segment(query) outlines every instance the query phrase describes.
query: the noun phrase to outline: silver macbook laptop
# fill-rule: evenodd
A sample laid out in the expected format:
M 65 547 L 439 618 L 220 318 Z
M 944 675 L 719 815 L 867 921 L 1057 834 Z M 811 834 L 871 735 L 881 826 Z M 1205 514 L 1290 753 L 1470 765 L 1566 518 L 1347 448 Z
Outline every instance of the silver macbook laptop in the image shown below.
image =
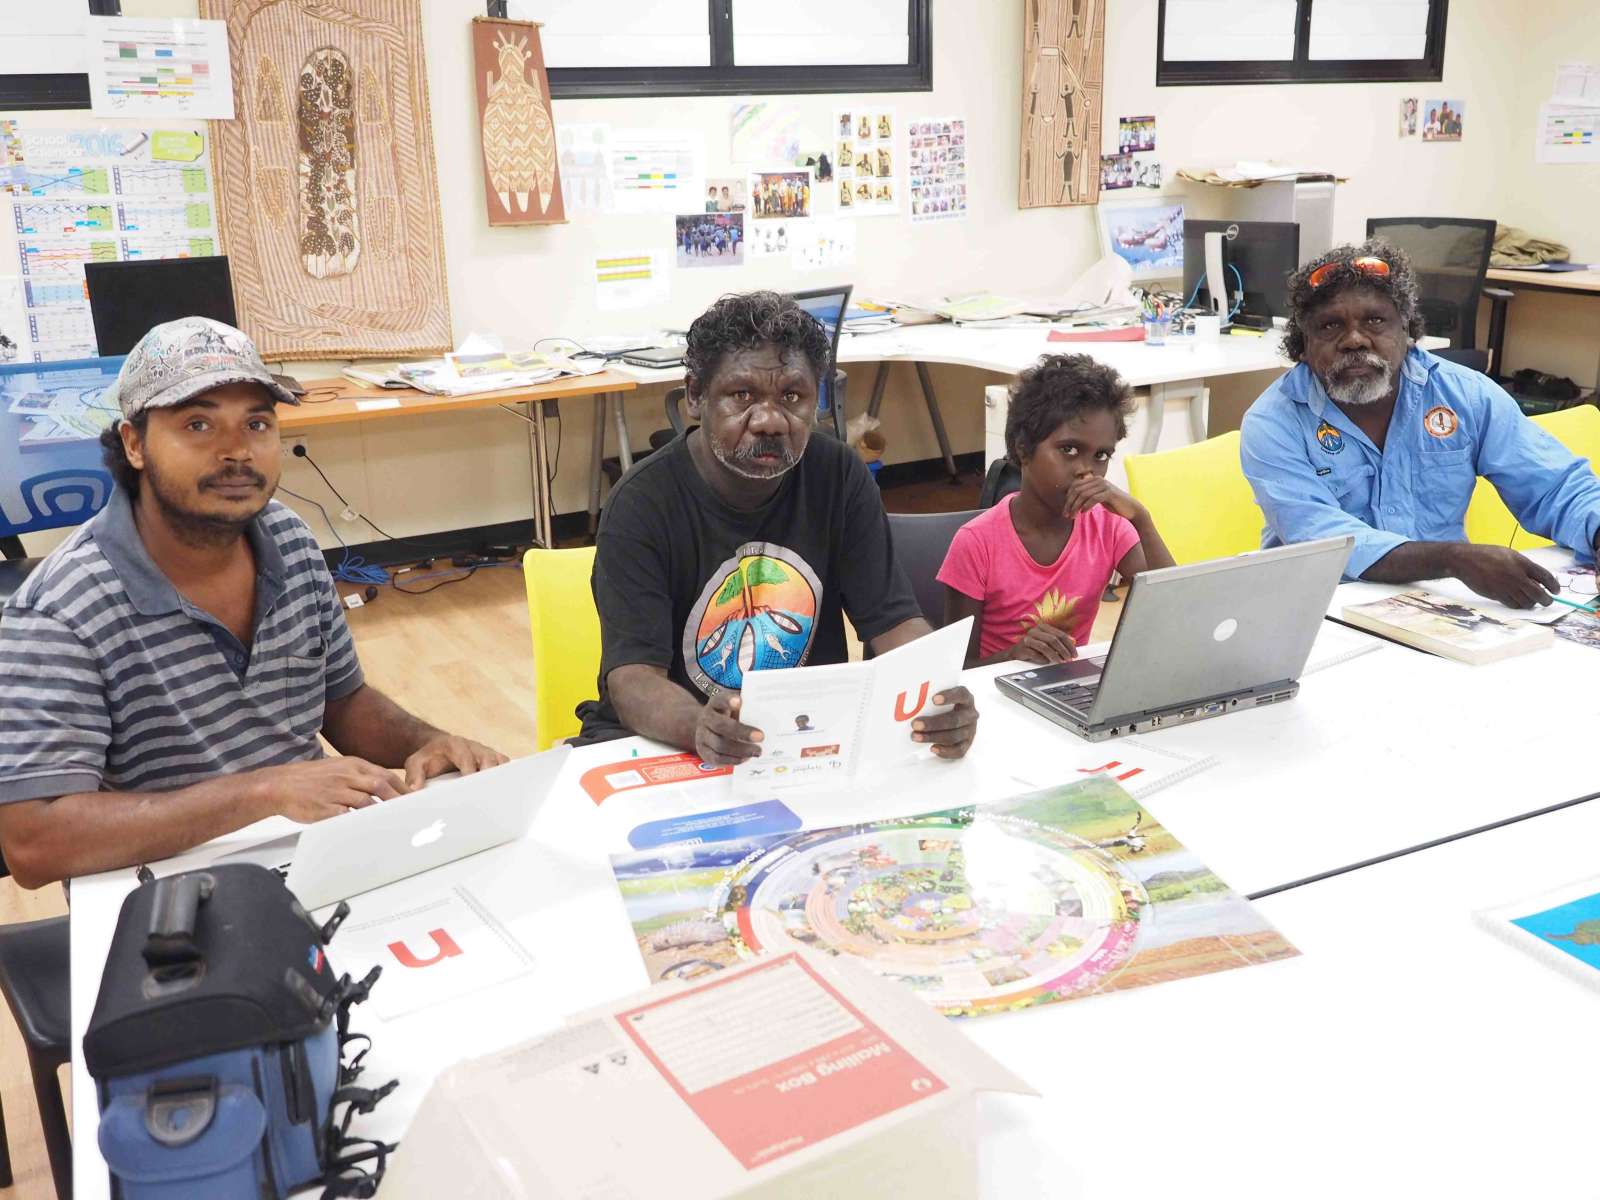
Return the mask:
M 305 826 L 299 833 L 234 852 L 220 861 L 252 861 L 278 870 L 306 910 L 313 910 L 522 837 L 527 832 L 572 750 L 565 745 L 473 774 L 442 779 L 414 792 Z
M 1002 675 L 995 681 L 1002 693 L 1092 742 L 1192 721 L 1292 698 L 1355 540 L 1348 535 L 1145 573 L 1135 576 L 1108 654 Z

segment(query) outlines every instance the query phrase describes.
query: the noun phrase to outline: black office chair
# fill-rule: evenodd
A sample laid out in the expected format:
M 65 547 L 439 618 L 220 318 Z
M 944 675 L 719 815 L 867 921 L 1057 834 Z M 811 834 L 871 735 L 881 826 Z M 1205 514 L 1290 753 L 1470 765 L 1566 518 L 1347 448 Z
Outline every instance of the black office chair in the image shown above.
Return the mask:
M 1492 370 L 1500 370 L 1507 306 L 1514 293 L 1508 290 L 1483 286 L 1496 231 L 1495 220 L 1442 217 L 1392 217 L 1368 219 L 1366 226 L 1367 237 L 1382 239 L 1407 254 L 1417 275 L 1420 303 L 1427 335 L 1449 337 L 1452 349 L 1475 350 L 1479 297 L 1486 297 L 1492 302 L 1487 347 Z
M 0 987 L 24 1041 L 49 1162 L 59 1200 L 71 1200 L 73 1193 L 72 1151 L 66 1110 L 57 1074 L 59 1067 L 70 1060 L 70 950 L 68 917 L 60 917 L 0 926 Z M 0 1109 L 0 1187 L 10 1187 L 13 1181 L 11 1159 L 3 1115 Z M 0 858 L 0 878 L 10 873 Z
M 1490 354 L 1488 350 L 1480 349 L 1466 349 L 1442 348 L 1432 352 L 1439 358 L 1456 363 L 1483 374 L 1489 374 L 1490 366 Z
M 957 530 L 979 514 L 981 509 L 946 513 L 888 514 L 895 557 L 908 579 L 924 616 L 935 629 L 944 625 L 944 591 L 936 577 Z
M 980 491 L 980 509 L 991 508 L 1005 496 L 1020 490 L 1021 486 L 1021 470 L 1007 458 L 1003 456 L 990 464 Z

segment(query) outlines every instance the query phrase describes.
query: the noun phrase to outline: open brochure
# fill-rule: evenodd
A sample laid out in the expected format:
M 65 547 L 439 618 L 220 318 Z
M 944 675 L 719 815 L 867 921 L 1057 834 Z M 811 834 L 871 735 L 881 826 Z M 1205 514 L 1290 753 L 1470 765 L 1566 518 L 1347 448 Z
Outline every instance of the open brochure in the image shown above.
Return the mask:
M 1474 913 L 1477 920 L 1490 931 L 1552 967 L 1592 987 L 1600 989 L 1600 876 L 1593 876 L 1512 904 Z
M 1100 774 L 993 804 L 787 832 L 755 832 L 732 840 L 683 843 L 612 856 L 612 868 L 650 979 L 691 978 L 729 968 L 754 955 L 804 946 L 857 960 L 950 1017 L 992 1014 L 1283 959 L 1297 952 L 1246 899 L 1233 891 L 1112 777 Z
M 733 769 L 733 795 L 737 798 L 821 785 L 835 785 L 883 769 L 932 757 L 930 746 L 911 740 L 911 722 L 949 710 L 933 702 L 943 689 L 958 685 L 972 628 L 969 617 L 874 659 L 853 663 L 747 672 L 743 680 L 740 721 L 763 732 L 761 755 Z
M 708 1200 L 758 1195 L 782 1200 L 841 1195 L 977 1197 L 977 1092 L 1037 1093 L 902 990 L 883 983 L 857 965 L 795 948 L 700 978 L 661 985 L 573 1018 L 560 1030 L 443 1072 L 428 1091 L 384 1182 L 384 1197 L 517 1196 L 604 1200 Z

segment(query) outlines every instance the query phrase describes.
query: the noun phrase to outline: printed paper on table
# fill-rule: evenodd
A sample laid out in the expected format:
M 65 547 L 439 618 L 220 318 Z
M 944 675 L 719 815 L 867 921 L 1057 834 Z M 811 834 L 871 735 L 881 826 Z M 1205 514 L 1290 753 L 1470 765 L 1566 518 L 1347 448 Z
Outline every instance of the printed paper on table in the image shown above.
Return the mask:
M 431 889 L 414 879 L 368 894 L 339 930 L 333 957 L 340 971 L 360 980 L 374 966 L 382 966 L 382 976 L 369 1001 L 377 1015 L 386 1020 L 468 996 L 533 971 L 534 957 L 467 888 Z
M 753 625 L 741 637 L 755 656 L 742 674 L 740 721 L 763 731 L 762 754 L 733 768 L 733 795 L 737 799 L 810 787 L 832 787 L 889 767 L 934 759 L 930 746 L 912 740 L 912 722 L 950 710 L 934 700 L 945 689 L 959 684 L 972 621 L 969 617 L 868 661 L 807 667 L 756 669 L 765 650 L 753 645 Z
M 650 980 L 697 978 L 754 956 L 802 945 L 859 961 L 884 977 L 899 982 L 945 1015 L 981 1015 L 1288 958 L 1297 952 L 1260 915 L 1167 831 L 1147 808 L 1108 776 L 1100 775 L 990 805 L 700 845 L 684 844 L 612 857 L 612 865 Z
M 1474 915 L 1490 931 L 1551 966 L 1592 987 L 1600 988 L 1600 876 L 1584 879 L 1521 901 L 1479 912 Z
M 739 966 L 694 983 L 659 986 L 573 1018 L 561 1030 L 451 1069 L 434 1082 L 407 1134 L 407 1153 L 396 1158 L 386 1184 L 404 1195 L 531 1194 L 663 1200 L 832 1196 L 847 1179 L 853 1195 L 936 1195 L 961 1200 L 977 1196 L 977 1091 L 1037 1094 L 949 1024 L 854 964 L 798 949 Z M 553 1140 L 527 1137 L 525 1112 L 562 1112 L 568 1136 Z

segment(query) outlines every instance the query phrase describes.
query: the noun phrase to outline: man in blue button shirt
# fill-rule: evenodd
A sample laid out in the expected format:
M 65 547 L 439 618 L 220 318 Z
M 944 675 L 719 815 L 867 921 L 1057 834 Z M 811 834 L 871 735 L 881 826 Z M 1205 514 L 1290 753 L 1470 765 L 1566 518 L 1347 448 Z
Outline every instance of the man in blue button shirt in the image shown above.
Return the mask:
M 1380 241 L 1337 247 L 1292 276 L 1284 353 L 1298 364 L 1256 400 L 1242 422 L 1242 466 L 1267 520 L 1263 547 L 1346 534 L 1356 537 L 1346 577 L 1394 584 L 1454 576 L 1481 595 L 1516 608 L 1545 604 L 1560 587 L 1551 573 L 1506 546 L 1468 544 L 1462 522 L 1478 476 L 1488 477 L 1523 528 L 1571 548 L 1587 562 L 1600 534 L 1600 482 L 1588 464 L 1523 415 L 1511 397 L 1485 375 L 1429 354 L 1414 343 L 1424 333 L 1413 272 L 1405 254 Z

